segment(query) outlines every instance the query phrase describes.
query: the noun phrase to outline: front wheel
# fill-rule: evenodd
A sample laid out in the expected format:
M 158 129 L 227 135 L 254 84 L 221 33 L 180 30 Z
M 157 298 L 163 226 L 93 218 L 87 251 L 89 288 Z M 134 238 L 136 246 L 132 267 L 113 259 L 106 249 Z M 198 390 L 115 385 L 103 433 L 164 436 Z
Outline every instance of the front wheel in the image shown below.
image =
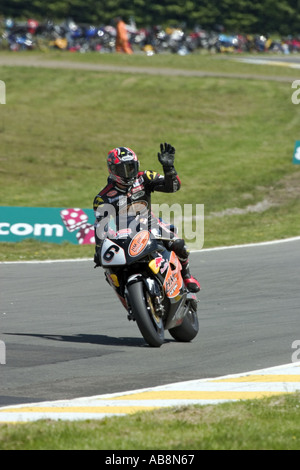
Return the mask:
M 141 333 L 146 342 L 153 347 L 160 347 L 164 341 L 164 329 L 162 319 L 156 315 L 152 303 L 150 296 L 144 294 L 144 285 L 142 281 L 131 284 L 128 287 L 128 297 L 132 312 Z

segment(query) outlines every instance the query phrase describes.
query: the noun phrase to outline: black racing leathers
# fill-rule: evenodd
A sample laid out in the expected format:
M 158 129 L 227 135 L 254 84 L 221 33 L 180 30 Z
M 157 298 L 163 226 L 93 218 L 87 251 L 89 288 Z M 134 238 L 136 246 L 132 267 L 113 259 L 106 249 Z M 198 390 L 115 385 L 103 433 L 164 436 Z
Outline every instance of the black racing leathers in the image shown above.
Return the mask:
M 112 179 L 108 178 L 108 183 L 105 188 L 100 191 L 95 198 L 93 206 L 96 218 L 95 229 L 96 249 L 95 260 L 97 264 L 100 264 L 99 254 L 103 239 L 109 236 L 109 224 L 107 222 L 111 214 L 114 217 L 115 229 L 119 231 L 121 223 L 122 215 L 129 214 L 133 215 L 146 213 L 148 218 L 148 222 L 152 228 L 159 224 L 158 219 L 151 213 L 151 193 L 157 191 L 167 193 L 173 193 L 180 189 L 181 183 L 174 168 L 172 172 L 168 172 L 163 176 L 156 172 L 147 170 L 139 173 L 133 185 L 128 188 L 120 188 Z M 184 242 L 177 239 L 175 251 L 178 246 L 179 249 L 178 256 L 183 260 L 187 259 L 188 255 Z M 169 249 L 173 249 L 173 244 L 171 241 Z
M 147 228 L 155 236 L 160 237 L 167 249 L 175 252 L 181 263 L 182 268 L 181 272 L 185 285 L 190 292 L 198 292 L 200 289 L 200 284 L 191 274 L 189 268 L 189 253 L 184 240 L 179 238 L 163 223 L 159 221 L 151 211 L 151 193 L 155 191 L 167 193 L 173 193 L 180 189 L 181 183 L 174 168 L 169 166 L 164 169 L 164 176 L 149 170 L 139 173 L 134 183 L 129 187 L 120 187 L 110 178 L 108 178 L 108 183 L 104 189 L 98 193 L 94 200 L 94 210 L 96 218 L 95 227 L 95 234 L 96 246 L 94 259 L 96 267 L 101 265 L 101 248 L 103 241 L 106 237 L 114 236 L 117 231 L 129 229 L 123 225 L 124 220 L 128 223 L 128 216 L 132 216 L 135 220 L 138 219 L 139 223 L 147 224 Z M 114 227 L 112 229 L 110 222 L 113 218 Z M 119 293 L 122 298 L 123 293 L 121 288 Z M 144 222 L 140 222 L 143 218 Z

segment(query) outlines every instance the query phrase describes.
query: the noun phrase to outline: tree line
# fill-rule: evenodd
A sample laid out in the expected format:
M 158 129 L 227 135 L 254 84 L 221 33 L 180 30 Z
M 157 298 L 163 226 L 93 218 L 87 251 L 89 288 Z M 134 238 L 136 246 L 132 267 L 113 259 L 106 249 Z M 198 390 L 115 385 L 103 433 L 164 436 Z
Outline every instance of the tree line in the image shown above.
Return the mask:
M 205 29 L 211 29 L 223 26 L 227 32 L 244 33 L 278 33 L 282 35 L 298 35 L 300 27 L 300 0 L 150 0 L 19 0 L 2 0 L 0 7 L 0 15 L 19 19 L 33 17 L 37 19 L 51 18 L 56 21 L 71 17 L 75 22 L 102 25 L 111 23 L 113 18 L 121 15 L 127 23 L 133 17 L 138 27 L 159 25 L 164 26 L 182 26 L 188 29 L 192 29 L 197 25 Z

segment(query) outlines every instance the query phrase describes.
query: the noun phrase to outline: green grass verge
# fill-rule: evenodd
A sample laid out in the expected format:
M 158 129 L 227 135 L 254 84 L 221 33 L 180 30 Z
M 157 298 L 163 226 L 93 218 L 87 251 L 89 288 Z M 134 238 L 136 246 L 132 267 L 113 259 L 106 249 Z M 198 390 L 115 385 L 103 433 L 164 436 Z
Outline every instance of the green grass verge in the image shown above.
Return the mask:
M 153 203 L 205 204 L 205 239 L 204 248 L 284 238 L 300 234 L 299 206 L 300 202 L 300 167 L 292 164 L 293 144 L 299 137 L 299 107 L 291 103 L 291 84 L 266 81 L 129 74 L 74 70 L 0 67 L 0 79 L 7 83 L 7 105 L 1 106 L 0 125 L 1 148 L 0 161 L 0 181 L 1 205 L 49 207 L 91 207 L 94 196 L 107 180 L 106 155 L 108 150 L 119 145 L 128 145 L 138 153 L 143 168 L 161 170 L 156 157 L 160 142 L 169 141 L 176 147 L 176 167 L 182 181 L 182 189 L 173 195 L 154 194 Z M 200 55 L 182 57 L 173 55 L 149 57 L 139 55 L 128 57 L 114 55 L 85 55 L 49 53 L 42 57 L 132 65 L 148 64 L 223 71 L 233 72 L 254 70 L 251 66 Z M 80 247 L 67 244 L 56 246 L 27 241 L 15 244 L 0 243 L 0 261 L 27 259 L 65 258 L 93 256 L 91 247 Z M 263 74 L 280 70 L 280 74 L 287 73 L 284 68 L 262 67 Z M 260 213 L 260 202 L 267 208 Z
M 139 413 L 131 416 L 106 418 L 98 421 L 69 422 L 59 421 L 40 421 L 32 423 L 0 424 L 0 450 L 175 450 L 300 450 L 300 434 L 299 423 L 300 413 L 298 393 L 256 400 L 251 400 L 215 405 L 182 407 Z

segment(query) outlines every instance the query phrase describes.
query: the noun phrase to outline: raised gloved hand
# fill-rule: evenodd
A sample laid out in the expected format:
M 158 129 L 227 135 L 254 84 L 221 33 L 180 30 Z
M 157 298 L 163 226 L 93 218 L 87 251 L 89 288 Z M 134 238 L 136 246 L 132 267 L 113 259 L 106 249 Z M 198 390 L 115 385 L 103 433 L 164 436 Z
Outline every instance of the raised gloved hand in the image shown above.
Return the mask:
M 160 147 L 161 153 L 158 153 L 158 158 L 163 167 L 167 169 L 167 168 L 174 167 L 175 153 L 175 148 L 171 145 L 167 143 L 163 144 L 160 144 Z

